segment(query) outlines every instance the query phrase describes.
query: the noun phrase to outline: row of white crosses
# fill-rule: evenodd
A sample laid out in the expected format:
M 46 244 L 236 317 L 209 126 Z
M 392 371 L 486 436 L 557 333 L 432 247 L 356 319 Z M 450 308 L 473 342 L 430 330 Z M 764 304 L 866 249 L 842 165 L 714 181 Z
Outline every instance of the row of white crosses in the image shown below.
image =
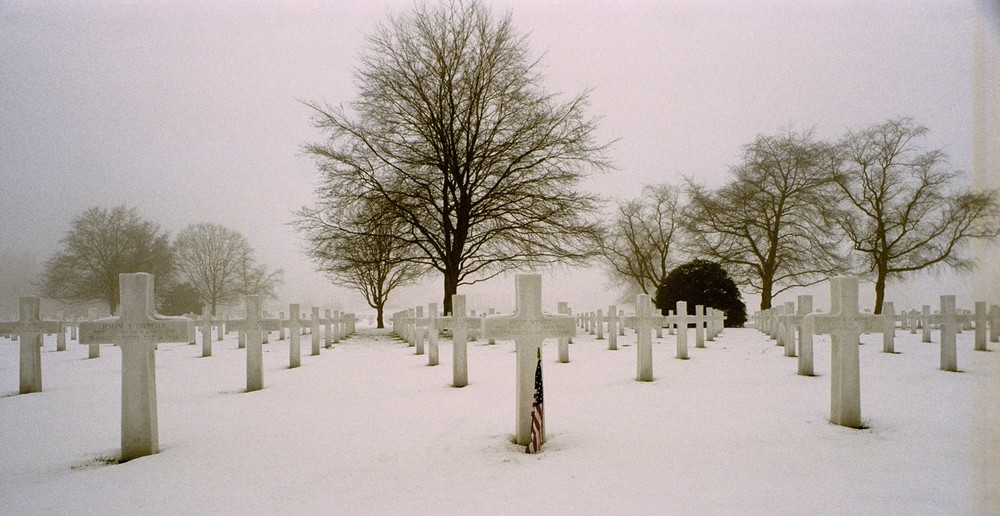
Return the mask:
M 247 392 L 252 392 L 263 388 L 263 358 L 262 347 L 264 336 L 273 331 L 289 330 L 289 368 L 301 367 L 301 352 L 300 339 L 304 329 L 309 328 L 311 332 L 311 355 L 318 356 L 322 347 L 329 349 L 342 338 L 354 333 L 356 319 L 353 314 L 346 314 L 325 309 L 325 317 L 320 317 L 320 307 L 312 307 L 310 320 L 301 319 L 300 304 L 289 304 L 289 318 L 266 318 L 262 315 L 260 295 L 246 296 L 246 319 L 229 321 L 228 325 L 233 329 L 238 330 L 247 335 Z M 322 341 L 321 334 L 326 338 Z
M 122 351 L 121 428 L 121 460 L 125 461 L 159 452 L 155 370 L 155 350 L 158 343 L 176 342 L 191 343 L 195 341 L 195 322 L 185 317 L 167 317 L 154 314 L 153 275 L 146 273 L 120 274 L 120 316 L 79 323 L 79 343 L 85 345 L 116 344 Z M 21 298 L 20 321 L 12 323 L 0 323 L 0 333 L 17 334 L 21 341 L 21 393 L 41 392 L 40 348 L 42 335 L 63 330 L 59 322 L 39 320 L 39 298 Z M 247 392 L 259 389 L 263 386 L 262 351 L 263 335 L 282 326 L 281 320 L 262 318 L 259 296 L 248 296 L 246 300 L 246 319 L 239 321 L 227 321 L 231 328 L 241 330 L 247 334 Z M 297 342 L 300 328 L 297 305 L 292 305 L 292 316 L 285 326 L 290 329 L 293 341 Z M 210 356 L 211 328 L 206 316 L 201 322 L 203 341 L 208 343 L 208 356 Z M 344 333 L 354 333 L 353 316 L 345 317 Z M 313 340 L 319 340 L 316 332 Z
M 42 391 L 41 357 L 41 349 L 44 335 L 62 331 L 61 323 L 54 321 L 43 321 L 40 317 L 40 301 L 38 297 L 22 297 L 19 301 L 19 320 L 15 322 L 0 322 L 0 334 L 17 336 L 20 344 L 19 373 L 19 394 L 26 394 Z
M 44 335 L 57 335 L 56 351 L 66 351 L 66 331 L 70 331 L 70 340 L 78 340 L 79 320 L 66 322 L 62 312 L 57 312 L 56 321 L 40 319 L 40 297 L 21 297 L 19 301 L 19 321 L 0 321 L 0 335 L 8 335 L 12 340 L 20 341 L 19 394 L 42 392 L 41 353 Z M 88 358 L 98 358 L 100 354 L 99 344 L 90 344 Z M 91 308 L 89 317 L 96 320 L 96 312 Z M 37 346 L 28 346 L 29 341 L 35 342 Z
M 453 313 L 443 316 L 439 316 L 436 303 L 429 303 L 426 317 L 424 317 L 423 306 L 394 313 L 392 317 L 393 330 L 402 339 L 407 342 L 409 347 L 416 347 L 416 355 L 424 355 L 424 339 L 428 340 L 428 366 L 439 365 L 438 331 L 451 329 L 453 336 L 453 387 L 463 387 L 468 385 L 467 344 L 470 339 L 475 340 L 477 334 L 481 332 L 483 318 L 471 314 L 466 316 L 466 299 L 464 295 L 456 294 L 452 296 Z
M 1000 317 L 994 318 L 986 313 L 986 302 L 977 302 L 975 312 L 970 315 L 959 314 L 955 307 L 955 296 L 941 296 L 939 313 L 931 314 L 929 305 L 924 305 L 921 316 L 917 319 L 923 323 L 924 331 L 923 342 L 931 342 L 930 326 L 938 326 L 940 336 L 940 369 L 947 371 L 958 371 L 955 340 L 965 323 L 971 321 L 974 325 L 974 345 L 976 351 L 987 351 L 987 326 L 992 341 L 1000 324 Z M 798 309 L 794 302 L 787 302 L 783 305 L 759 312 L 755 316 L 759 328 L 776 340 L 778 345 L 785 347 L 785 356 L 796 357 L 796 333 L 798 337 L 799 374 L 809 376 L 813 375 L 812 354 L 812 335 L 804 331 L 804 316 L 812 312 L 812 296 L 798 296 Z M 884 302 L 882 314 L 878 316 L 882 326 L 878 332 L 883 334 L 882 347 L 884 353 L 895 353 L 895 333 L 898 322 L 903 321 L 904 327 L 911 324 L 912 313 L 904 317 L 897 316 L 892 302 Z M 1000 313 L 999 308 L 992 313 Z
M 813 376 L 812 339 L 814 335 L 829 334 L 831 338 L 831 398 L 830 421 L 836 424 L 854 428 L 862 428 L 861 413 L 859 347 L 861 334 L 883 333 L 883 352 L 895 354 L 894 343 L 897 318 L 892 303 L 884 303 L 883 315 L 860 314 L 858 303 L 858 282 L 856 278 L 839 277 L 831 279 L 831 310 L 829 314 L 812 313 L 812 296 L 798 296 L 798 309 L 793 302 L 754 315 L 760 330 L 773 336 L 785 349 L 785 356 L 798 357 L 798 375 Z M 946 371 L 957 371 L 955 337 L 962 325 L 962 316 L 955 311 L 955 296 L 941 296 L 941 309 L 937 316 L 929 316 L 929 306 L 923 309 L 925 327 L 933 323 L 940 326 L 941 344 L 940 369 Z M 991 321 L 984 317 L 976 320 L 977 334 L 985 338 L 986 323 Z M 977 313 L 985 313 L 985 306 L 977 306 Z M 796 353 L 796 336 L 798 336 L 798 353 Z
M 467 342 L 475 333 L 480 333 L 492 343 L 497 339 L 513 339 L 515 343 L 517 367 L 516 380 L 517 390 L 515 408 L 515 441 L 521 445 L 526 445 L 530 439 L 531 407 L 534 391 L 534 374 L 537 356 L 545 338 L 570 339 L 575 333 L 574 319 L 568 314 L 544 315 L 541 309 L 541 276 L 537 274 L 518 274 L 516 278 L 516 307 L 513 315 L 491 315 L 481 318 L 471 313 L 466 315 L 466 297 L 458 294 L 452 296 L 452 314 L 438 316 L 435 304 L 429 305 L 428 316 L 424 317 L 422 307 L 396 312 L 392 318 L 394 332 L 412 347 L 417 347 L 417 354 L 423 354 L 423 341 L 426 334 L 430 339 L 430 355 L 436 354 L 436 333 L 441 330 L 451 330 L 453 337 L 453 387 L 465 387 L 468 383 Z M 428 365 L 436 365 L 436 357 L 430 357 Z M 560 305 L 560 311 L 569 311 L 564 306 Z

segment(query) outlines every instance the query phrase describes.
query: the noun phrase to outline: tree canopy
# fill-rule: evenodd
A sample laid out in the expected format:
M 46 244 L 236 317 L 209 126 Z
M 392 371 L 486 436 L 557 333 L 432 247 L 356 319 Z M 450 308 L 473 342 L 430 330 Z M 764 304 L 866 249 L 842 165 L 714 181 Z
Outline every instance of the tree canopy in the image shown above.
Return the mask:
M 843 208 L 837 219 L 840 229 L 852 243 L 858 269 L 874 276 L 876 295 L 874 313 L 881 313 L 887 279 L 938 265 L 947 265 L 957 269 L 968 269 L 974 264 L 963 248 L 973 239 L 994 239 L 1000 232 L 1000 208 L 996 191 L 971 192 L 968 188 L 957 188 L 958 172 L 948 168 L 946 156 L 939 150 L 923 150 L 918 143 L 929 131 L 906 117 L 887 121 L 862 130 L 849 132 L 839 144 L 840 163 L 832 173 L 833 182 L 839 187 Z
M 73 219 L 70 230 L 62 239 L 63 248 L 46 262 L 42 283 L 42 293 L 45 297 L 71 303 L 84 303 L 94 301 L 105 301 L 113 314 L 119 303 L 119 273 L 147 272 L 155 275 L 157 298 L 169 286 L 174 267 L 168 234 L 160 229 L 159 225 L 142 219 L 135 208 L 118 206 L 111 209 L 92 207 Z
M 718 263 L 706 260 L 697 259 L 681 265 L 671 270 L 657 290 L 655 301 L 655 305 L 665 312 L 674 309 L 678 301 L 687 301 L 688 314 L 694 314 L 696 304 L 725 311 L 726 316 L 725 327 L 742 327 L 747 319 L 746 307 L 742 300 L 742 296 L 735 283 Z
M 834 148 L 816 140 L 809 134 L 788 133 L 775 135 L 761 135 L 745 147 L 741 163 L 733 168 L 731 181 L 714 192 L 689 180 L 688 194 L 691 200 L 684 220 L 687 234 L 691 236 L 692 254 L 706 256 L 728 267 L 739 281 L 761 294 L 761 309 L 770 308 L 772 297 L 790 288 L 812 285 L 845 270 L 845 264 L 840 254 L 842 236 L 835 229 L 833 218 L 838 197 L 829 175 L 835 164 Z
M 644 186 L 641 196 L 635 199 L 618 202 L 614 219 L 603 231 L 597 243 L 606 261 L 611 277 L 628 290 L 636 289 L 643 294 L 654 294 L 673 264 L 682 234 L 681 227 L 682 206 L 678 187 L 666 184 Z
M 418 250 L 411 260 L 443 274 L 445 312 L 450 311 L 451 297 L 459 285 L 475 283 L 513 269 L 560 263 L 582 263 L 597 252 L 590 243 L 597 228 L 592 219 L 598 208 L 596 197 L 577 191 L 578 183 L 591 171 L 609 168 L 604 145 L 594 142 L 595 121 L 585 117 L 587 92 L 563 101 L 543 89 L 537 61 L 530 60 L 527 40 L 515 32 L 509 14 L 496 17 L 481 2 L 419 4 L 402 16 L 392 17 L 371 34 L 354 75 L 359 96 L 346 108 L 308 102 L 315 113 L 314 124 L 329 134 L 328 141 L 304 148 L 316 161 L 323 178 L 315 213 L 326 217 L 377 197 L 387 210 L 372 216 L 398 219 L 403 225 L 395 237 Z

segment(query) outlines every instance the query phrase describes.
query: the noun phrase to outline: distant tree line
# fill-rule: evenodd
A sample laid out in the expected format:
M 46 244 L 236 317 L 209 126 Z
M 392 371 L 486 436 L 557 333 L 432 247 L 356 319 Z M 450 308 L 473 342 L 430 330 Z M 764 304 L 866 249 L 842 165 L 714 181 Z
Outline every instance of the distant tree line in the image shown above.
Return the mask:
M 111 313 L 117 312 L 119 297 L 119 273 L 147 272 L 154 274 L 157 310 L 168 315 L 201 313 L 203 305 L 209 305 L 214 316 L 217 306 L 236 303 L 241 296 L 255 294 L 274 299 L 277 286 L 282 283 L 283 271 L 270 269 L 255 258 L 253 249 L 242 234 L 217 224 L 206 223 L 190 224 L 178 233 L 172 242 L 169 235 L 157 224 L 143 219 L 135 208 L 119 206 L 109 209 L 98 207 L 90 208 L 72 220 L 70 229 L 61 241 L 63 247 L 46 261 L 41 282 L 42 295 L 48 298 L 70 303 L 106 302 Z
M 712 190 L 688 178 L 683 187 L 667 185 L 648 187 L 640 198 L 618 202 L 618 216 L 605 227 L 603 251 L 610 276 L 644 290 L 680 263 L 697 257 L 715 261 L 727 270 L 746 290 L 761 293 L 761 309 L 770 308 L 773 297 L 789 289 L 817 283 L 837 274 L 853 274 L 872 279 L 875 287 L 875 313 L 881 313 L 887 280 L 903 278 L 909 273 L 941 265 L 965 270 L 973 265 L 967 249 L 974 239 L 995 239 L 1000 233 L 1000 208 L 997 191 L 973 192 L 959 180 L 960 173 L 949 168 L 943 151 L 923 148 L 920 141 L 929 131 L 908 118 L 898 118 L 845 134 L 838 142 L 818 141 L 811 132 L 761 135 L 744 147 L 741 161 L 731 168 L 729 182 Z M 656 191 L 682 191 L 682 200 L 665 206 Z M 622 268 L 621 263 L 659 263 L 654 275 L 648 268 Z M 634 232 L 636 213 L 644 212 L 643 223 L 654 228 Z M 670 235 L 672 256 L 664 257 L 663 235 Z

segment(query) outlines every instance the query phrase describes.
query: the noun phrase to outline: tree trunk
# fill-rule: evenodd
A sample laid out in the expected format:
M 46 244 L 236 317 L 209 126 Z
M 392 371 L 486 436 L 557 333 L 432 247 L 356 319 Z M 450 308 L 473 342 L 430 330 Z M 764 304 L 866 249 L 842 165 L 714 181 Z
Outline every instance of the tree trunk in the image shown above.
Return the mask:
M 879 267 L 878 270 L 875 286 L 876 298 L 873 313 L 877 315 L 882 313 L 882 306 L 884 301 L 887 272 L 884 267 Z
M 771 308 L 773 286 L 773 282 L 772 278 L 762 277 L 761 299 L 760 306 L 760 310 L 765 310 Z
M 384 304 L 380 304 L 376 307 L 377 313 L 377 329 L 384 329 L 384 317 L 383 313 L 384 309 Z
M 443 313 L 446 315 L 452 314 L 452 296 L 457 293 L 459 270 L 457 267 L 449 267 L 444 274 L 444 286 Z

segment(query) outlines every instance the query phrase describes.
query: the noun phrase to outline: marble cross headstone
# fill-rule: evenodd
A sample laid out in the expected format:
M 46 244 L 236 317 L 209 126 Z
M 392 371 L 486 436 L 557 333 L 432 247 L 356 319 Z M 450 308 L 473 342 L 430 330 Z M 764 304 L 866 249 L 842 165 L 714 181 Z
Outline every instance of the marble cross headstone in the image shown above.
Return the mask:
M 423 315 L 423 306 L 416 306 L 414 314 L 414 324 L 413 328 L 414 334 L 414 342 L 416 347 L 415 352 L 416 355 L 424 355 L 424 329 L 427 323 Z
M 201 321 L 200 330 L 202 337 L 202 357 L 208 357 L 212 356 L 212 320 L 210 306 L 206 304 L 202 309 L 203 311 Z
M 65 316 L 63 311 L 57 311 L 56 319 L 59 324 L 59 330 L 56 334 L 57 338 L 56 351 L 66 351 L 66 329 L 68 328 L 69 324 L 65 322 Z
M 884 331 L 884 323 L 881 316 L 860 314 L 858 304 L 858 279 L 849 277 L 839 277 L 831 279 L 831 314 L 812 314 L 806 317 L 807 330 L 814 334 L 830 334 L 831 341 L 831 422 L 838 425 L 854 428 L 861 428 L 860 367 L 859 358 L 859 338 L 862 333 L 878 333 Z
M 608 314 L 607 318 L 608 326 L 608 350 L 617 350 L 618 327 L 623 323 L 617 316 L 617 307 L 614 305 L 610 305 L 608 309 Z
M 481 318 L 466 315 L 466 299 L 464 295 L 454 294 L 452 298 L 452 315 L 436 319 L 436 330 L 451 329 L 453 337 L 453 387 L 465 387 L 468 383 L 467 344 L 470 331 L 481 327 Z
M 922 314 L 921 318 L 922 322 L 922 342 L 927 343 L 932 342 L 931 337 L 931 313 L 929 305 L 922 305 Z
M 561 363 L 569 363 L 569 337 L 558 337 L 558 361 Z M 567 302 L 558 302 L 557 309 L 557 313 L 567 315 L 569 315 L 569 308 Z
M 320 355 L 321 344 L 320 323 L 320 318 L 319 307 L 313 306 L 315 307 L 311 307 L 310 319 L 308 327 L 309 327 L 311 335 L 311 355 L 314 356 Z
M 896 321 L 895 310 L 893 303 L 888 301 L 883 303 L 882 314 L 885 321 L 885 327 L 883 333 L 883 353 L 895 353 L 894 347 L 895 337 L 895 325 Z
M 120 290 L 120 316 L 88 322 L 81 322 L 79 334 L 81 344 L 99 343 L 112 343 L 121 348 L 122 362 L 121 438 L 122 462 L 159 452 L 155 370 L 155 348 L 158 343 L 175 342 L 189 343 L 195 332 L 193 320 L 182 317 L 167 317 L 154 314 L 154 277 L 147 273 L 119 274 Z
M 251 392 L 263 389 L 263 337 L 265 332 L 275 331 L 281 322 L 276 319 L 266 319 L 262 316 L 261 307 L 261 295 L 247 295 L 245 299 L 245 320 L 230 321 L 231 327 L 246 334 L 247 363 L 246 391 Z
M 435 366 L 439 365 L 439 355 L 438 332 L 436 328 L 437 312 L 437 303 L 428 303 L 427 325 L 428 343 L 428 366 Z
M 987 311 L 986 302 L 982 301 L 976 301 L 974 313 L 972 319 L 974 322 L 974 350 L 979 351 L 987 351 L 987 325 L 989 318 Z
M 330 349 L 335 341 L 334 336 L 334 323 L 332 309 L 325 309 L 323 322 L 325 326 L 325 341 L 324 348 Z
M 19 301 L 20 320 L 13 322 L 0 322 L 0 334 L 17 335 L 20 344 L 19 373 L 19 394 L 42 392 L 41 353 L 41 345 L 45 334 L 55 333 L 61 330 L 61 323 L 53 321 L 43 321 L 40 317 L 40 297 L 21 297 Z
M 783 315 L 778 317 L 783 321 L 782 327 L 784 350 L 784 357 L 796 357 L 796 341 L 795 337 L 796 329 L 801 320 L 795 310 L 795 302 L 785 302 Z
M 637 371 L 636 380 L 641 381 L 653 381 L 652 354 L 652 333 L 655 326 L 661 324 L 662 316 L 653 313 L 653 307 L 648 294 L 639 294 L 636 298 L 637 315 L 626 318 L 625 323 L 636 330 L 637 340 Z
M 688 334 L 688 324 L 694 321 L 695 317 L 688 315 L 686 301 L 676 301 L 676 313 L 669 322 L 676 325 L 676 359 L 689 359 L 688 354 L 687 340 Z
M 960 322 L 956 310 L 956 300 L 954 295 L 944 295 L 940 297 L 940 312 L 936 317 L 932 317 L 932 320 L 939 323 L 940 341 L 940 369 L 945 371 L 954 372 L 958 371 L 957 364 L 956 337 L 960 330 Z
M 514 315 L 510 316 L 495 315 L 487 317 L 484 322 L 483 337 L 499 339 L 514 338 L 516 345 L 517 365 L 516 380 L 517 390 L 515 435 L 516 443 L 520 445 L 527 445 L 530 440 L 531 415 L 534 390 L 534 380 L 537 355 L 545 338 L 556 337 L 567 337 L 575 335 L 575 325 L 571 316 L 561 315 L 544 315 L 541 308 L 541 274 L 517 274 L 516 279 L 516 306 Z
M 813 336 L 811 332 L 807 331 L 800 324 L 798 334 L 798 375 L 807 376 L 813 376 L 814 372 L 813 365 Z M 797 316 L 803 317 L 813 312 L 813 299 L 811 295 L 800 295 L 797 299 Z
M 282 325 L 288 328 L 289 352 L 289 368 L 295 368 L 301 366 L 301 352 L 300 348 L 301 330 L 303 326 L 299 304 L 289 304 L 289 319 Z
M 705 314 L 705 309 L 704 305 L 695 305 L 695 348 L 705 348 L 705 325 L 707 321 L 707 318 Z

